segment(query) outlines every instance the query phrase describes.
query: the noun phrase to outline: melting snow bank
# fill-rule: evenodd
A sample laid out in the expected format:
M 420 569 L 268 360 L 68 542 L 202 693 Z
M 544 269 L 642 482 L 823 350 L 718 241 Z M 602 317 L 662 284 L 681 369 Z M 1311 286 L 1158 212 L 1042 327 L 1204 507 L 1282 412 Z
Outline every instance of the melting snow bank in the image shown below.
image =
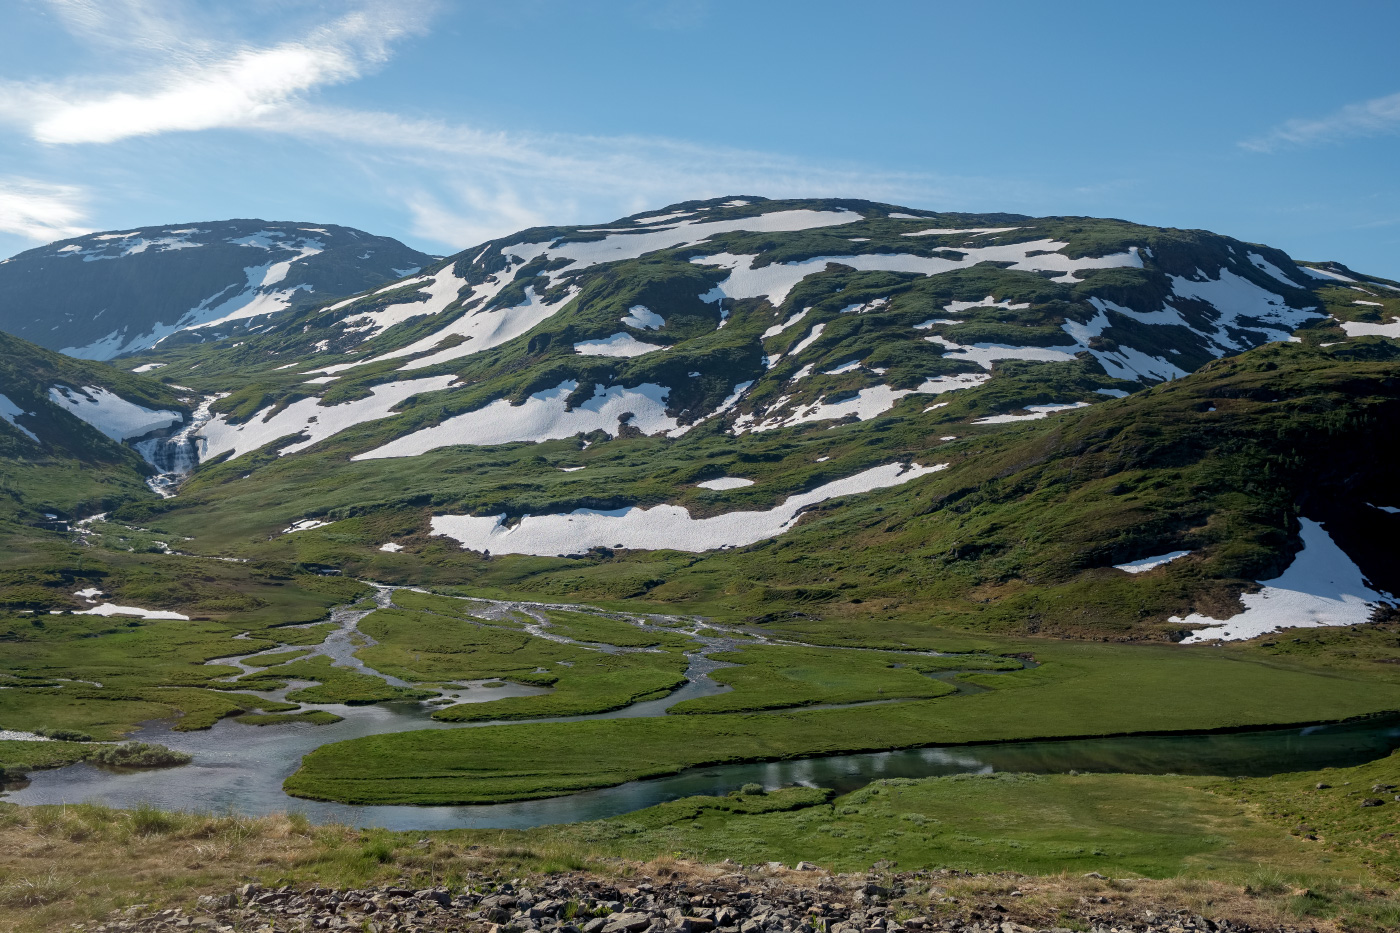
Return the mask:
M 1179 550 L 1167 554 L 1143 559 L 1113 566 L 1114 568 L 1133 574 L 1144 572 L 1153 569 L 1190 554 L 1190 550 Z
M 869 420 L 889 410 L 904 397 L 913 394 L 929 394 L 936 395 L 977 386 L 991 378 L 988 374 L 972 373 L 931 378 L 912 390 L 895 389 L 885 385 L 869 387 L 842 401 L 826 402 L 824 397 L 811 404 L 802 406 L 786 417 L 778 415 L 756 423 L 757 413 L 740 417 L 735 423 L 732 430 L 736 434 L 771 430 L 811 422 L 842 419 L 853 415 L 859 420 Z M 767 411 L 781 410 L 786 399 L 778 399 Z
M 166 410 L 154 411 L 132 403 L 102 387 L 92 386 L 76 389 L 65 386 L 54 386 L 48 392 L 50 400 L 112 439 L 119 442 L 180 424 L 183 419 L 181 413 Z
M 1396 339 L 1400 339 L 1400 317 L 1394 317 L 1390 324 L 1375 324 L 1347 321 L 1340 324 L 1349 337 L 1372 336 L 1378 336 Z
M 876 467 L 792 497 L 767 511 L 737 511 L 694 520 L 684 506 L 660 505 L 650 508 L 633 507 L 609 511 L 581 509 L 571 513 L 524 517 L 516 526 L 506 526 L 506 516 L 436 516 L 431 519 L 432 534 L 454 538 L 466 549 L 503 554 L 523 554 L 539 556 L 566 556 L 584 553 L 594 547 L 648 550 L 675 550 L 695 552 L 750 545 L 792 530 L 805 508 L 835 498 L 899 485 L 946 468 L 947 464 L 928 466 L 893 464 Z
M 621 357 L 632 357 L 659 350 L 664 350 L 664 346 L 643 342 L 624 332 L 618 332 L 606 338 L 585 341 L 574 344 L 574 351 L 581 355 Z
M 455 375 L 446 375 L 394 382 L 373 386 L 369 397 L 331 406 L 321 406 L 319 398 L 306 398 L 293 403 L 274 415 L 255 414 L 244 424 L 230 425 L 224 415 L 218 415 L 196 433 L 202 441 L 201 459 L 207 460 L 227 451 L 235 458 L 286 436 L 304 435 L 305 439 L 283 447 L 280 451 L 282 455 L 303 449 L 355 425 L 389 417 L 393 408 L 416 394 L 444 390 L 457 380 Z
M 0 729 L 0 741 L 13 741 L 46 742 L 53 740 L 44 736 L 40 736 L 35 733 Z
M 315 519 L 302 519 L 294 522 L 288 527 L 282 531 L 283 535 L 327 526 L 333 524 L 334 522 Z
M 737 477 L 722 477 L 696 483 L 697 488 L 719 491 L 741 488 L 754 485 L 754 481 L 750 479 Z
M 1195 612 L 1184 619 L 1172 617 L 1172 623 L 1207 626 L 1195 630 L 1181 643 L 1188 644 L 1214 640 L 1241 640 L 1291 627 L 1347 626 L 1367 623 L 1375 603 L 1393 601 L 1392 595 L 1372 590 L 1357 566 L 1336 544 L 1319 523 L 1300 517 L 1303 547 L 1287 570 L 1277 579 L 1262 582 L 1263 588 L 1259 593 L 1240 595 L 1246 609 L 1225 622 Z
M 354 456 L 355 461 L 418 455 L 438 448 L 460 445 L 485 446 L 525 441 L 538 442 L 571 437 L 579 433 L 603 430 L 614 436 L 620 431 L 619 423 L 627 416 L 624 422 L 648 435 L 677 430 L 677 422 L 665 413 L 669 388 L 655 384 L 645 384 L 632 388 L 596 386 L 594 397 L 568 410 L 566 401 L 579 385 L 575 380 L 566 380 L 555 387 L 532 395 L 520 406 L 513 405 L 506 399 L 498 399 L 479 409 L 450 418 L 435 426 L 416 431 L 373 450 Z
M 15 419 L 19 416 L 32 416 L 32 412 L 26 412 L 4 395 L 0 393 L 0 417 L 11 424 L 11 425 L 37 443 L 39 439 L 31 430 L 19 424 Z
M 122 606 L 106 602 L 93 608 L 74 612 L 75 615 L 91 615 L 108 616 L 121 615 L 136 616 L 151 620 L 171 620 L 188 621 L 189 617 L 179 613 L 164 611 L 149 610 L 136 607 Z
M 977 425 L 1010 423 L 1022 421 L 1043 419 L 1051 414 L 1080 408 L 1088 407 L 1089 403 L 1085 402 L 1066 403 L 1026 406 L 1027 414 L 1001 414 L 977 419 L 972 423 Z

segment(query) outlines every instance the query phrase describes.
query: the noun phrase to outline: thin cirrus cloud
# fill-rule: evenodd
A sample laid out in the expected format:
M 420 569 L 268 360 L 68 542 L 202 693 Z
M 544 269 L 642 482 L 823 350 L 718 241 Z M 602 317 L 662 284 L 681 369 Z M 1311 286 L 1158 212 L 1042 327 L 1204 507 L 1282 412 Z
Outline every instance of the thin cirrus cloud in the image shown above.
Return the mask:
M 0 177 L 0 233 L 7 233 L 42 242 L 78 236 L 91 231 L 86 224 L 86 192 L 77 186 L 46 183 L 22 177 Z
M 382 187 L 409 210 L 414 234 L 458 249 L 527 227 L 549 223 L 572 223 L 638 211 L 677 200 L 736 194 L 760 194 L 771 197 L 867 197 L 875 200 L 972 203 L 995 189 L 1001 196 L 1021 187 L 1004 179 L 940 178 L 924 173 L 873 171 L 868 166 L 819 164 L 780 154 L 649 136 L 596 136 L 485 131 L 457 123 L 404 117 L 391 113 L 293 105 L 273 111 L 253 125 L 258 129 L 296 137 L 334 151 L 375 151 L 374 168 Z
M 1259 152 L 1270 152 L 1287 147 L 1334 143 L 1353 138 L 1380 135 L 1400 131 L 1400 92 L 1348 105 L 1324 117 L 1313 119 L 1295 119 L 1287 121 L 1262 136 L 1240 142 L 1243 148 Z

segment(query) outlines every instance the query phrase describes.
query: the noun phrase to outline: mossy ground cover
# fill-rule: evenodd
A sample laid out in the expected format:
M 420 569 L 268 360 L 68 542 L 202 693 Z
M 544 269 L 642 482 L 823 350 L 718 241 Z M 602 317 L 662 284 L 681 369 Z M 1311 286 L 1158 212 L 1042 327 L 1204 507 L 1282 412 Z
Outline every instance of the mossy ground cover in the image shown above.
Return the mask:
M 221 718 L 254 710 L 274 712 L 289 706 L 231 692 L 219 679 L 238 674 L 236 667 L 205 662 L 275 647 L 279 643 L 306 645 L 323 641 L 327 626 L 312 624 L 336 604 L 350 601 L 369 588 L 352 580 L 314 575 L 292 567 L 232 563 L 174 555 L 129 553 L 103 546 L 66 543 L 0 557 L 0 577 L 31 580 L 36 597 L 74 608 L 92 604 L 70 594 L 91 585 L 106 592 L 102 599 L 140 608 L 181 610 L 190 620 L 148 620 L 127 616 L 95 616 L 61 612 L 0 612 L 0 686 L 0 722 L 13 729 L 74 728 L 104 739 L 118 738 L 148 720 L 175 719 L 175 729 L 205 729 Z
M 695 765 L 941 744 L 1164 731 L 1192 731 L 1331 720 L 1400 707 L 1400 683 L 1342 671 L 1257 661 L 1246 654 L 1198 648 L 1068 644 L 1033 642 L 1041 666 L 1030 670 L 967 676 L 988 688 L 987 693 L 832 710 L 686 716 L 504 726 L 440 733 L 405 733 L 370 737 L 324 746 L 309 755 L 284 785 L 294 795 L 362 803 L 468 803 L 549 796 L 675 772 Z M 521 748 L 548 748 L 548 755 L 521 756 Z
M 298 703 L 364 705 L 373 703 L 425 699 L 437 695 L 432 691 L 393 686 L 381 678 L 346 667 L 338 666 L 328 657 L 320 655 L 268 667 L 256 674 L 246 675 L 237 682 L 237 686 L 247 689 L 276 689 L 291 681 L 316 681 L 313 685 L 295 689 L 286 694 L 288 700 Z
M 711 678 L 733 688 L 732 692 L 685 701 L 668 710 L 674 714 L 742 712 L 823 704 L 844 704 L 899 699 L 934 698 L 954 692 L 955 687 L 929 678 L 928 674 L 970 669 L 1019 670 L 1020 661 L 992 656 L 933 657 L 906 653 L 810 648 L 779 645 L 752 645 L 739 651 L 710 654 L 714 660 L 737 665 L 713 671 Z

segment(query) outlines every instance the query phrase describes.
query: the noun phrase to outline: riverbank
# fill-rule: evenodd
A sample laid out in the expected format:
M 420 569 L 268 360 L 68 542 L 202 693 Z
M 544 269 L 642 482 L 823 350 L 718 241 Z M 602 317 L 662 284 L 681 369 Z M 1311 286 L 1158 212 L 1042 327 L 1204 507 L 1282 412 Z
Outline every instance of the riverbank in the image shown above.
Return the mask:
M 680 800 L 609 820 L 515 831 L 394 832 L 314 824 L 296 815 L 252 819 L 85 806 L 0 808 L 0 930 L 47 930 L 106 921 L 116 909 L 139 931 L 141 919 L 174 907 L 242 930 L 292 918 L 264 908 L 244 917 L 199 907 L 201 896 L 224 897 L 247 883 L 304 890 L 435 889 L 458 895 L 509 879 L 542 895 L 552 883 L 627 887 L 738 874 L 749 887 L 776 880 L 817 887 L 830 873 L 874 873 L 881 887 L 892 872 L 942 872 L 915 880 L 922 888 L 882 917 L 901 922 L 922 915 L 937 925 L 1000 922 L 1084 930 L 1100 925 L 1152 928 L 1146 912 L 1174 924 L 1199 916 L 1245 929 L 1390 930 L 1400 923 L 1400 843 L 1394 832 L 1400 753 L 1359 767 L 1234 780 L 1113 774 L 964 776 L 879 782 L 843 797 L 810 788 Z M 501 929 L 545 929 L 557 915 L 519 923 L 510 910 Z M 464 929 L 486 931 L 478 902 L 460 915 Z M 819 900 L 855 909 L 849 887 Z M 348 911 L 334 915 L 357 924 L 364 916 Z M 379 890 L 381 903 L 409 899 Z M 789 871 L 805 860 L 821 871 Z

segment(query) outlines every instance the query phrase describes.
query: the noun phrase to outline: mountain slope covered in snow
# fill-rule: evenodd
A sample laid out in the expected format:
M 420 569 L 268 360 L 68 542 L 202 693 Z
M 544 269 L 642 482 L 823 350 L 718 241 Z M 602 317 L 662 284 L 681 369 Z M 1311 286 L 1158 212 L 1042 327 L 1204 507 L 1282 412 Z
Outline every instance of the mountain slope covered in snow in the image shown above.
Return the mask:
M 141 449 L 165 471 L 195 467 L 172 500 L 134 499 L 118 513 L 218 556 L 268 558 L 411 582 L 454 582 L 568 598 L 632 598 L 761 615 L 807 605 L 840 615 L 911 610 L 1007 629 L 1186 638 L 1187 618 L 1227 620 L 1256 581 L 1284 579 L 1305 519 L 1322 525 L 1349 554 L 1396 520 L 1379 475 L 1379 441 L 1396 419 L 1393 379 L 1400 286 L 1335 264 L 1300 264 L 1279 250 L 1203 231 L 1153 228 L 1116 220 L 932 213 L 855 200 L 770 201 L 745 196 L 679 204 L 599 226 L 534 228 L 472 248 L 349 297 L 290 308 L 231 340 L 167 343 L 122 363 L 174 387 L 194 415 Z M 1373 596 L 1400 586 L 1363 554 Z
M 434 259 L 392 239 L 345 227 L 251 220 L 229 220 L 91 234 L 28 250 L 0 263 L 0 329 L 75 357 L 104 360 L 155 346 L 177 335 L 196 340 L 211 339 L 265 325 L 269 315 L 353 294 L 414 272 Z

